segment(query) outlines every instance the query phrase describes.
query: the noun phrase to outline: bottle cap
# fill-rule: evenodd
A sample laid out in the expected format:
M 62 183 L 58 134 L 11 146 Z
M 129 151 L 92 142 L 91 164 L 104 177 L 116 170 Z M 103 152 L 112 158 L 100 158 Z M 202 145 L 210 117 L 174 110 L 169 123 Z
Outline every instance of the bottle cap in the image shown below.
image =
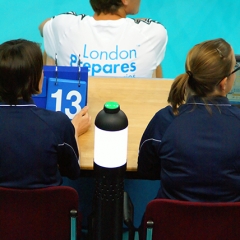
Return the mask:
M 111 101 L 107 102 L 104 104 L 104 111 L 107 113 L 115 113 L 119 112 L 120 108 L 120 106 L 117 102 Z

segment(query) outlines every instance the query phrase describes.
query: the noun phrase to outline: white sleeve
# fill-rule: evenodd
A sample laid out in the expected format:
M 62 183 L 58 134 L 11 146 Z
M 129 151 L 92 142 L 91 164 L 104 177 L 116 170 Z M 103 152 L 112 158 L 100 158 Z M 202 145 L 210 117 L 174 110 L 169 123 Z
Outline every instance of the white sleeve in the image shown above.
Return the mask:
M 54 59 L 55 57 L 56 50 L 55 41 L 55 35 L 52 27 L 53 23 L 53 19 L 51 19 L 47 22 L 46 22 L 43 28 L 43 34 L 44 50 L 46 51 L 47 55 Z
M 143 34 L 143 35 L 147 37 L 151 43 L 151 45 L 154 50 L 156 55 L 155 60 L 156 67 L 159 66 L 163 59 L 165 55 L 166 47 L 168 40 L 168 38 L 167 31 L 163 25 L 158 22 L 151 19 L 137 19 L 136 18 L 135 23 L 139 24 L 141 31 Z
M 55 54 L 57 50 L 57 44 L 59 44 L 59 39 L 61 39 L 61 36 L 71 23 L 71 21 L 78 15 L 74 12 L 69 12 L 67 13 L 61 14 L 52 18 L 48 21 L 45 24 L 43 28 L 43 32 L 44 48 L 48 56 L 52 57 L 53 59 L 55 58 Z

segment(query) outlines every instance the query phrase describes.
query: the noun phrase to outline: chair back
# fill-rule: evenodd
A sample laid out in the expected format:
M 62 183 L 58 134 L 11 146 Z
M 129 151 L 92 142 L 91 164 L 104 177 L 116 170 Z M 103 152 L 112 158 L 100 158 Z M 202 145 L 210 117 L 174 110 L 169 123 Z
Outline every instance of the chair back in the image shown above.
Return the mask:
M 0 187 L 0 239 L 3 240 L 15 239 L 22 240 L 32 240 L 55 239 L 62 240 L 71 239 L 70 236 L 72 234 L 75 239 L 76 235 L 76 229 L 71 229 L 71 222 L 74 223 L 70 217 L 70 210 L 74 216 L 78 209 L 78 194 L 75 189 L 65 186 L 57 186 L 55 187 L 50 187 L 38 189 L 18 189 L 4 188 Z
M 213 240 L 232 239 L 230 240 L 240 239 L 240 202 L 216 203 L 209 203 L 191 202 L 174 200 L 164 199 L 155 199 L 148 203 L 145 214 L 144 223 L 145 230 L 148 224 L 148 235 L 146 239 L 161 240 L 161 239 L 174 240 Z

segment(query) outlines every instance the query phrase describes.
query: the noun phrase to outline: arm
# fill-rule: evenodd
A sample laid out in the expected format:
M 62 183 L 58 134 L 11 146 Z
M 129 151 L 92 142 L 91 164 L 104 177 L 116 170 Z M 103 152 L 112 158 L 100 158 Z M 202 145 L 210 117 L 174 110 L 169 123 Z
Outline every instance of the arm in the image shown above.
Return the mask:
M 56 127 L 56 132 L 57 130 L 56 136 L 59 136 L 57 148 L 58 158 L 58 168 L 62 176 L 65 176 L 71 179 L 77 179 L 80 175 L 80 156 L 78 146 L 76 139 L 76 132 L 74 126 L 66 115 L 62 117 L 60 116 L 64 113 L 60 112 L 56 114 L 58 114 L 61 119 L 60 118 L 58 123 L 59 123 Z
M 161 166 L 160 163 L 160 159 L 158 155 L 157 150 L 159 147 L 159 142 L 153 139 L 145 139 L 143 138 L 140 144 L 138 160 L 138 166 L 137 170 L 140 176 L 146 179 L 159 179 L 160 177 Z
M 54 59 L 53 59 L 47 55 L 45 51 L 43 53 L 43 65 L 51 65 L 51 66 L 55 65 L 55 63 Z
M 144 132 L 140 143 L 138 161 L 138 167 L 137 172 L 143 177 L 149 179 L 160 179 L 162 153 L 161 149 L 162 145 L 162 140 L 164 137 L 165 133 L 176 117 L 173 114 L 172 109 L 169 105 L 156 113 L 149 123 L 145 131 Z
M 154 73 L 152 77 L 161 78 L 163 77 L 162 73 L 162 69 L 160 65 L 164 58 L 167 44 L 168 40 L 167 30 L 165 29 L 163 25 L 158 22 L 151 19 L 137 19 L 134 21 L 140 25 L 141 25 L 141 31 L 146 38 L 150 41 L 155 53 L 155 57 L 152 61 L 152 69 L 155 68 L 155 69 Z
M 47 32 L 47 36 L 44 36 L 43 35 L 43 31 L 45 24 L 51 20 L 51 18 L 49 18 L 45 20 L 40 24 L 38 28 L 40 32 L 40 35 L 44 38 L 43 42 L 44 40 L 44 47 L 46 47 L 45 44 L 46 37 L 47 37 L 48 41 L 47 40 L 48 44 L 51 43 L 49 47 L 48 45 L 48 48 L 53 50 L 54 48 L 54 44 L 48 39 L 52 39 L 48 37 L 48 33 Z M 52 58 L 48 55 L 49 53 L 49 51 L 47 55 L 47 53 L 45 49 L 44 48 L 43 55 L 43 65 L 55 65 L 55 62 L 53 58 Z
M 78 137 L 86 132 L 89 128 L 91 124 L 91 116 L 89 116 L 88 110 L 88 106 L 85 106 L 80 112 L 76 114 L 72 120 L 72 123 L 75 129 L 75 135 L 78 140 Z
M 85 133 L 89 128 L 91 124 L 91 116 L 89 116 L 88 111 L 88 106 L 86 106 L 77 114 L 76 114 L 72 120 L 72 123 L 75 129 L 75 137 L 77 145 L 79 151 L 79 155 L 81 155 L 80 147 L 78 143 L 78 137 Z
M 137 170 L 140 176 L 147 179 L 159 179 L 160 175 L 160 159 L 158 151 L 159 148 L 161 143 L 161 134 L 158 128 L 159 122 L 157 121 L 155 116 L 150 122 L 145 130 L 140 143 L 138 159 L 138 168 Z
M 64 144 L 60 144 L 58 149 L 59 159 L 58 164 L 59 162 L 59 168 L 61 175 L 69 177 L 71 179 L 76 179 L 80 174 L 79 161 L 78 163 L 80 153 L 80 149 L 78 145 L 78 137 L 86 132 L 89 128 L 91 124 L 91 118 L 89 115 L 88 110 L 88 106 L 85 106 L 80 112 L 76 114 L 72 120 L 72 124 L 67 124 L 65 132 L 65 137 Z M 73 132 L 75 132 L 75 139 L 73 136 Z
M 40 34 L 43 38 L 43 28 L 46 22 L 47 22 L 52 18 L 49 18 L 45 20 L 40 24 L 38 28 L 40 32 Z
M 153 73 L 152 77 L 155 78 L 163 78 L 162 72 L 162 68 L 160 64 Z

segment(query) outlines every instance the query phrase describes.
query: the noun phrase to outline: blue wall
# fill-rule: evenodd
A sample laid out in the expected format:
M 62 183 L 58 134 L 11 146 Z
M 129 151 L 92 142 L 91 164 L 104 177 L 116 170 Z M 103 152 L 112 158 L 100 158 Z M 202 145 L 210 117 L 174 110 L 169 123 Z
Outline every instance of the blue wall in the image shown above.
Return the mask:
M 136 17 L 148 17 L 159 21 L 167 28 L 169 36 L 169 41 L 165 58 L 163 64 L 164 77 L 173 78 L 184 71 L 184 64 L 186 55 L 189 49 L 195 44 L 205 40 L 221 37 L 227 40 L 233 47 L 236 53 L 240 54 L 240 22 L 237 14 L 240 9 L 240 0 L 203 0 L 199 1 L 187 0 L 141 0 L 141 5 L 139 13 Z M 73 1 L 63 0 L 59 1 L 55 0 L 23 0 L 25 1 L 14 0 L 6 1 L 0 0 L 0 17 L 1 15 L 0 26 L 1 31 L 0 38 L 0 43 L 15 38 L 25 38 L 42 43 L 42 39 L 39 34 L 38 29 L 38 25 L 45 19 L 57 14 L 69 11 L 75 11 L 78 13 L 94 14 L 88 0 L 71 0 Z

